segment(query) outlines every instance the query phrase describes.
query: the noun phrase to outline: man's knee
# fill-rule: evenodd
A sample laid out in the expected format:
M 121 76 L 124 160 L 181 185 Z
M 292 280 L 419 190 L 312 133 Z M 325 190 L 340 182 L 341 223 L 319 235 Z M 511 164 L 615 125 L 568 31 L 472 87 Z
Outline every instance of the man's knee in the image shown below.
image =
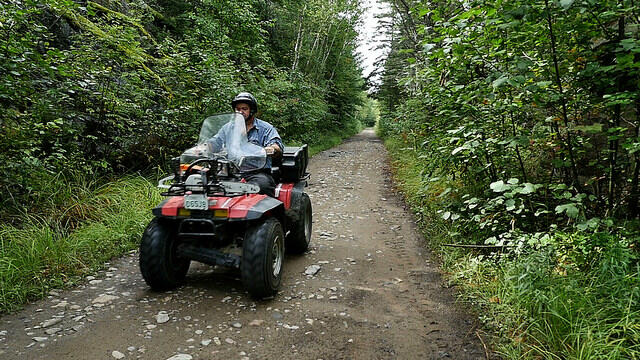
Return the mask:
M 275 196 L 275 183 L 273 179 L 269 174 L 263 173 L 258 173 L 249 176 L 245 178 L 246 181 L 257 185 L 260 187 L 260 193 L 273 197 Z

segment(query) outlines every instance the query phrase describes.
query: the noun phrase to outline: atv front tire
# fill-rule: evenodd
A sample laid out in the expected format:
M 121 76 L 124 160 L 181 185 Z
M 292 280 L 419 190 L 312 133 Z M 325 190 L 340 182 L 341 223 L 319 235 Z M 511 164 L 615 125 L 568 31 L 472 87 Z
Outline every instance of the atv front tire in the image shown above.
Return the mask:
M 243 284 L 253 298 L 261 299 L 273 296 L 277 293 L 280 286 L 284 261 L 284 234 L 280 222 L 275 218 L 270 218 L 265 221 L 252 226 L 246 231 L 243 243 L 243 251 L 241 267 L 241 275 Z
M 302 193 L 298 205 L 297 213 L 287 240 L 286 244 L 287 252 L 294 254 L 301 254 L 308 250 L 310 242 L 312 230 L 312 208 L 310 198 L 306 193 Z
M 178 258 L 176 249 L 178 244 L 175 234 L 175 230 L 169 222 L 154 218 L 145 229 L 140 247 L 140 252 L 139 263 L 142 275 L 145 281 L 153 290 L 158 291 L 169 290 L 177 287 L 182 284 L 190 265 L 190 259 Z

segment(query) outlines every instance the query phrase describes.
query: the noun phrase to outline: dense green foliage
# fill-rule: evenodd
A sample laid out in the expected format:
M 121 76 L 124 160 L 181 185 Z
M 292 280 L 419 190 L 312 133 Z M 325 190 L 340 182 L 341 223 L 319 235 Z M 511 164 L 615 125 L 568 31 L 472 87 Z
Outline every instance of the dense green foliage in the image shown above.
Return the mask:
M 114 175 L 161 165 L 194 142 L 201 122 L 207 115 L 230 110 L 229 100 L 241 90 L 254 92 L 260 103 L 259 117 L 274 123 L 286 143 L 321 141 L 324 134 L 343 133 L 357 129 L 357 109 L 362 99 L 363 82 L 354 55 L 356 34 L 354 27 L 360 18 L 357 2 L 349 0 L 332 1 L 318 0 L 301 3 L 288 0 L 253 0 L 241 3 L 227 0 L 205 0 L 193 2 L 153 0 L 110 1 L 32 0 L 10 0 L 0 4 L 0 151 L 0 202 L 4 209 L 37 208 L 49 198 L 48 185 L 57 175 L 77 168 L 89 174 Z
M 49 289 L 75 282 L 83 275 L 102 266 L 105 261 L 137 247 L 143 230 L 151 217 L 149 209 L 157 204 L 161 198 L 159 192 L 151 182 L 141 176 L 129 176 L 106 185 L 96 186 L 96 182 L 83 174 L 77 173 L 60 181 L 68 181 L 75 184 L 74 188 L 60 187 L 52 191 L 54 196 L 67 199 L 65 204 L 46 216 L 26 214 L 20 227 L 0 224 L 0 313 L 18 309 L 25 301 L 46 295 Z
M 207 116 L 231 110 L 230 100 L 239 91 L 250 91 L 259 99 L 259 117 L 276 125 L 285 144 L 310 143 L 312 153 L 335 144 L 361 128 L 364 83 L 355 56 L 356 26 L 360 17 L 359 3 L 354 0 L 313 0 L 302 3 L 291 0 L 253 0 L 242 2 L 223 0 L 175 1 L 157 0 L 78 0 L 10 0 L 0 2 L 0 108 L 0 270 L 0 313 L 17 308 L 26 301 L 43 296 L 49 287 L 63 286 L 107 261 L 135 247 L 159 197 L 151 182 L 129 173 L 142 171 L 155 178 L 154 168 L 165 168 L 168 160 L 195 143 L 202 120 Z
M 367 98 L 361 108 L 359 112 L 360 123 L 364 126 L 371 127 L 375 126 L 379 117 L 379 110 L 378 103 L 375 99 Z
M 441 256 L 444 268 L 450 275 L 450 281 L 461 286 L 463 298 L 475 304 L 480 319 L 490 331 L 496 334 L 494 349 L 505 358 L 514 359 L 532 358 L 559 359 L 636 359 L 640 354 L 640 312 L 637 305 L 640 294 L 640 271 L 635 250 L 629 246 L 629 239 L 603 233 L 594 234 L 582 233 L 549 232 L 544 246 L 536 250 L 529 249 L 516 256 L 508 251 L 497 253 L 485 251 L 472 253 L 467 249 L 453 248 L 442 245 L 461 239 L 452 235 L 449 221 L 442 218 L 442 209 L 449 201 L 439 196 L 446 184 L 425 180 L 423 174 L 429 160 L 413 149 L 401 138 L 393 138 L 386 141 L 393 160 L 394 179 L 406 196 L 406 200 L 417 215 L 429 246 Z
M 640 57 L 640 8 L 634 1 L 552 0 L 534 1 L 420 1 L 390 0 L 389 53 L 377 93 L 381 106 L 380 132 L 384 136 L 400 140 L 406 150 L 400 158 L 416 158 L 415 177 L 416 211 L 429 215 L 432 222 L 449 224 L 438 233 L 448 242 L 493 246 L 499 253 L 469 256 L 458 250 L 444 250 L 454 274 L 482 297 L 475 300 L 497 310 L 488 322 L 503 321 L 501 334 L 513 341 L 501 349 L 514 358 L 522 356 L 553 358 L 639 358 L 637 325 L 640 314 L 637 221 L 639 213 L 640 137 Z M 499 317 L 510 310 L 514 315 L 510 320 Z

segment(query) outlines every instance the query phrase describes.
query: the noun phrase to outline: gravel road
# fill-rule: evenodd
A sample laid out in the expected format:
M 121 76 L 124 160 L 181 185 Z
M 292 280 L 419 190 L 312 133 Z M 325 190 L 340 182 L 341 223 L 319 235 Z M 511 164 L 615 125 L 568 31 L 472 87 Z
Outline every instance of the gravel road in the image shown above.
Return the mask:
M 485 359 L 485 352 L 475 332 L 474 321 L 455 300 L 453 291 L 445 286 L 436 265 L 424 247 L 412 216 L 390 185 L 386 152 L 382 143 L 371 130 L 366 130 L 341 145 L 314 156 L 309 165 L 312 176 L 308 189 L 313 205 L 314 219 L 311 249 L 305 255 L 286 257 L 282 289 L 275 299 L 255 303 L 244 291 L 238 273 L 193 263 L 185 286 L 165 294 L 151 292 L 140 276 L 136 251 L 109 263 L 106 270 L 86 278 L 85 284 L 63 291 L 52 291 L 47 298 L 29 305 L 22 311 L 0 318 L 0 358 L 5 359 L 388 359 Z

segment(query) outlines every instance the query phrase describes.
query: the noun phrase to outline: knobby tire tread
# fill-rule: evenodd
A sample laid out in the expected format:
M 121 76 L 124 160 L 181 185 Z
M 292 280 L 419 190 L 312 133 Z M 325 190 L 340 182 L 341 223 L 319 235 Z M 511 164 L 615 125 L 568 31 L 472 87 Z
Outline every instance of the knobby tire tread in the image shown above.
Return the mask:
M 275 235 L 279 235 L 282 239 L 284 236 L 281 225 L 277 219 L 270 218 L 260 224 L 254 225 L 247 230 L 243 244 L 243 251 L 241 273 L 242 280 L 246 288 L 252 297 L 259 299 L 274 296 L 277 292 L 281 281 L 282 269 L 281 270 L 278 279 L 272 279 L 271 259 L 268 256 L 272 246 L 272 239 Z M 272 280 L 276 280 L 276 284 L 272 283 Z
M 312 222 L 312 207 L 310 199 L 306 193 L 302 193 L 298 206 L 298 213 L 294 220 L 291 232 L 287 238 L 286 247 L 287 252 L 293 254 L 302 254 L 307 251 L 310 243 L 310 239 L 307 239 L 305 235 L 305 221 L 307 211 L 311 214 L 309 221 Z
M 169 245 L 165 243 L 171 240 L 172 233 L 167 224 L 163 224 L 155 217 L 147 227 L 144 232 L 140 248 L 139 265 L 145 282 L 155 291 L 160 291 L 169 290 L 178 287 L 184 279 L 188 270 L 188 264 L 182 268 L 177 270 L 169 269 L 169 264 L 166 258 Z

